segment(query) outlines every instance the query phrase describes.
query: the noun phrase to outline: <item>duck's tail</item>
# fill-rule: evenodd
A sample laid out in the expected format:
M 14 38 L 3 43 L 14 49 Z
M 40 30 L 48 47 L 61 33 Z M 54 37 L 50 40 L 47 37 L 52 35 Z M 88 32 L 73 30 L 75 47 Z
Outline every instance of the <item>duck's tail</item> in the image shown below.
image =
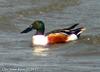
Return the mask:
M 67 31 L 69 30 L 66 30 L 60 31 L 68 35 L 73 34 L 77 35 L 78 39 L 79 38 L 81 33 L 85 30 L 87 29 L 83 27 L 82 27 L 75 29 Z

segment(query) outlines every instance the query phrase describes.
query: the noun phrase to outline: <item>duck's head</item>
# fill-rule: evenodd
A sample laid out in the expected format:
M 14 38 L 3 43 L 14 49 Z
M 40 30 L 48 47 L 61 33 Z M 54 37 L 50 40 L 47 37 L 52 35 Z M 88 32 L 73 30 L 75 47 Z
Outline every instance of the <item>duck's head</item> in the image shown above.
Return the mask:
M 36 35 L 43 35 L 45 30 L 45 26 L 43 21 L 38 20 L 34 22 L 33 22 L 30 26 L 21 32 L 22 33 L 27 33 L 33 30 L 36 30 Z

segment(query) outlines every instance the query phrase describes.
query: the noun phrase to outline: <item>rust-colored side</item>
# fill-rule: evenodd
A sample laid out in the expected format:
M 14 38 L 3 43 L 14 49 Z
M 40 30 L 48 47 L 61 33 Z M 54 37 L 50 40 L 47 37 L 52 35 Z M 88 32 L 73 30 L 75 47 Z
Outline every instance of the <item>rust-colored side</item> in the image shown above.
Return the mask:
M 49 34 L 48 37 L 48 43 L 50 44 L 61 43 L 65 43 L 68 37 L 68 36 L 62 33 L 52 33 L 54 34 Z

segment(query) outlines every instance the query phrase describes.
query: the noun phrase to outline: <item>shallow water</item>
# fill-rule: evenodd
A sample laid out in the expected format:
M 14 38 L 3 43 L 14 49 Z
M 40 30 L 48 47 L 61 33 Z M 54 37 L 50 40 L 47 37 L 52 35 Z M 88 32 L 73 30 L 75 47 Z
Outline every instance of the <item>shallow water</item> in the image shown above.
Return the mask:
M 100 72 L 100 24 L 100 0 L 0 0 L 0 48 L 0 71 L 5 72 Z M 19 33 L 34 21 L 38 19 L 44 21 L 46 26 L 46 32 L 48 32 L 52 30 L 57 28 L 66 27 L 71 25 L 75 23 L 80 23 L 80 26 L 85 26 L 87 30 L 82 34 L 80 39 L 79 40 L 68 43 L 62 44 L 49 45 L 45 47 L 33 47 L 31 42 L 31 38 L 32 36 L 35 32 L 34 31 L 26 34 L 21 34 Z

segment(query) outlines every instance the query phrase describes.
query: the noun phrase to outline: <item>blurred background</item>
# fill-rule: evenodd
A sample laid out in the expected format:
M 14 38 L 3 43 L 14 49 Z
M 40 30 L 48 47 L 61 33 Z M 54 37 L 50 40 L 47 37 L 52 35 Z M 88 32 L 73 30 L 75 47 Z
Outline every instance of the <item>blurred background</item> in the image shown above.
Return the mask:
M 100 72 L 100 0 L 0 0 L 0 71 L 5 72 Z M 33 31 L 29 33 L 25 34 L 20 34 L 20 32 L 26 28 L 28 26 L 36 20 L 41 20 L 45 23 L 46 27 L 46 32 L 48 32 L 54 29 L 66 27 L 70 26 L 76 23 L 80 23 L 80 26 L 82 26 L 86 27 L 86 31 L 82 34 L 80 39 L 79 40 L 64 44 L 58 44 L 52 45 L 45 47 L 33 47 L 32 44 L 31 40 L 32 36 L 35 32 Z

